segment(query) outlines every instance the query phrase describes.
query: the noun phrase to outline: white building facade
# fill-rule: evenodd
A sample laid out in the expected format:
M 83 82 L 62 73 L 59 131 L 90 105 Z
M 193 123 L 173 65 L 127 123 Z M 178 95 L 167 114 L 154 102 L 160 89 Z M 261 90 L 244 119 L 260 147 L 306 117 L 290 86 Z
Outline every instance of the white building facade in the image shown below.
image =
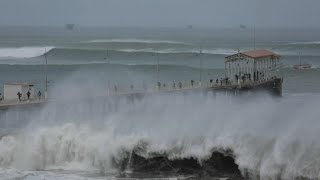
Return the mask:
M 35 91 L 34 86 L 33 84 L 23 83 L 6 83 L 8 84 L 4 84 L 4 100 L 19 100 L 18 95 L 18 93 L 21 93 L 21 100 L 28 100 L 28 98 L 27 93 L 30 92 L 30 99 L 35 99 Z

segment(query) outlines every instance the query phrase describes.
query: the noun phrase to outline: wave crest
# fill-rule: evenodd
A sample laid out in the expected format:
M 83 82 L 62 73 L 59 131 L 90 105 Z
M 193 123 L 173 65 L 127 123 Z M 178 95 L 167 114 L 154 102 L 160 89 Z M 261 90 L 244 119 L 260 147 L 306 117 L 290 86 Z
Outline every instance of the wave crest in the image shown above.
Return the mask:
M 294 42 L 288 44 L 290 45 L 320 45 L 320 41 L 311 41 L 307 42 Z
M 235 161 L 243 175 L 248 174 L 254 177 L 292 179 L 296 177 L 319 178 L 319 170 L 320 144 L 318 138 L 318 132 L 320 125 L 318 120 L 319 114 L 314 108 L 319 106 L 319 96 L 287 97 L 280 100 L 274 100 L 265 96 L 238 98 L 227 97 L 218 94 L 214 96 L 209 94 L 207 96 L 194 94 L 184 95 L 171 94 L 145 98 L 135 102 L 129 99 L 103 100 L 84 102 L 50 104 L 43 109 L 33 114 L 27 111 L 33 121 L 31 126 L 16 134 L 2 137 L 0 141 L 0 166 L 39 169 L 75 169 L 84 170 L 97 169 L 103 172 L 107 172 L 116 168 L 115 164 L 129 158 L 132 151 L 147 160 L 161 157 L 172 162 L 185 159 L 196 159 L 200 164 L 211 158 L 213 152 L 231 150 Z M 16 118 L 18 112 L 12 112 L 12 117 L 9 112 L 6 117 Z M 25 119 L 29 117 L 20 115 Z M 9 118 L 7 122 L 11 122 Z
M 50 46 L 46 47 L 33 47 L 29 46 L 31 47 L 16 47 L 18 48 L 12 47 L 4 48 L 0 48 L 0 58 L 27 58 L 38 57 L 45 54 L 46 50 L 48 52 L 55 48 Z
M 139 52 L 143 53 L 143 52 L 147 53 L 151 53 L 168 54 L 178 54 L 195 53 L 195 54 L 200 52 L 198 51 L 200 50 L 196 49 L 183 50 L 179 50 L 172 48 L 171 48 L 160 50 L 155 50 L 151 48 L 147 48 L 145 49 L 114 49 L 114 51 L 124 52 L 128 52 L 130 53 L 135 52 Z M 202 50 L 202 54 L 221 55 L 230 55 L 236 53 L 236 51 L 232 49 L 228 49 L 219 48 L 215 49 L 206 49 Z
M 145 39 L 141 39 L 132 38 L 128 39 L 99 39 L 86 41 L 83 43 L 136 43 L 153 44 L 177 44 L 188 45 L 189 43 L 175 41 L 167 40 L 159 40 Z

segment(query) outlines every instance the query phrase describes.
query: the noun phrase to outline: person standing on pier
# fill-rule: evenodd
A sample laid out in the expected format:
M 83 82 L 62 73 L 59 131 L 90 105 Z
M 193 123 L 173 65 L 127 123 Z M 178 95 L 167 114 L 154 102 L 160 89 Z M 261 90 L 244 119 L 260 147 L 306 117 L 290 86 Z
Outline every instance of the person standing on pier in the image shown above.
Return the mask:
M 38 95 L 39 101 L 41 99 L 41 95 L 42 95 L 40 91 L 39 90 Z
M 179 83 L 179 89 L 183 88 L 182 87 L 182 83 L 180 81 Z
M 173 80 L 173 86 L 172 86 L 174 90 L 175 88 L 175 82 Z
M 191 79 L 191 85 L 193 88 L 194 83 L 193 79 L 192 81 Z
M 19 101 L 21 101 L 21 96 L 23 95 L 19 92 L 17 93 Z
M 30 96 L 31 94 L 29 90 L 27 93 L 27 97 L 29 101 L 30 100 Z
M 240 76 L 236 75 L 235 76 L 236 81 L 238 81 L 239 77 Z

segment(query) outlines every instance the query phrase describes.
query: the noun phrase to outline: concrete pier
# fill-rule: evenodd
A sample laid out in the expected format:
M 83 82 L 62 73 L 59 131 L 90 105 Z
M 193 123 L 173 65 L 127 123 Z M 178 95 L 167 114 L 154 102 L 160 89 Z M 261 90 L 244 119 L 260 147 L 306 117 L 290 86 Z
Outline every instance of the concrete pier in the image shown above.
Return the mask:
M 129 89 L 131 88 L 114 90 L 106 89 L 106 94 L 97 94 L 91 95 L 87 97 L 83 97 L 79 99 L 70 99 L 65 101 L 75 101 L 80 100 L 101 98 L 116 97 L 142 97 L 146 95 L 153 95 L 169 93 L 199 92 L 221 92 L 225 91 L 232 92 L 237 93 L 235 92 L 260 91 L 264 91 L 276 96 L 281 96 L 282 90 L 282 78 L 277 78 L 275 77 L 269 80 L 259 81 L 231 82 L 217 83 L 206 83 L 202 82 L 192 86 L 190 82 L 181 82 L 181 86 L 177 85 L 173 88 L 173 84 L 166 84 L 166 87 L 153 86 L 153 88 L 145 89 Z M 0 109 L 4 109 L 12 107 L 17 107 L 41 105 L 45 104 L 47 102 L 52 102 L 57 101 L 53 98 L 47 99 L 43 98 L 41 99 L 37 99 L 18 101 L 20 100 L 4 100 L 0 102 Z
M 0 109 L 5 109 L 11 107 L 18 106 L 22 106 L 33 105 L 42 104 L 46 102 L 48 102 L 44 99 L 39 99 L 27 100 L 19 101 L 18 99 L 16 100 L 4 100 L 0 102 Z

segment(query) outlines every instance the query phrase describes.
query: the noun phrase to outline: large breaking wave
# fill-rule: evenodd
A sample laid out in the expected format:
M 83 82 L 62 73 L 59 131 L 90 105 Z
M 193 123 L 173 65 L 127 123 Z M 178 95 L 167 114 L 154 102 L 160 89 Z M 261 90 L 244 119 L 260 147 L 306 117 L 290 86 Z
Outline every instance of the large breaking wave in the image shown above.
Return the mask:
M 132 152 L 146 159 L 163 156 L 169 160 L 194 159 L 201 164 L 211 158 L 213 152 L 222 152 L 234 159 L 243 176 L 258 177 L 263 179 L 274 178 L 290 179 L 299 177 L 314 178 L 319 178 L 320 164 L 320 142 L 318 136 L 320 125 L 318 118 L 320 114 L 315 108 L 319 106 L 320 95 L 289 96 L 279 99 L 274 99 L 262 93 L 255 96 L 234 97 L 223 94 L 204 94 L 200 93 L 180 94 L 167 94 L 145 97 L 141 99 L 123 98 L 101 98 L 82 100 L 64 101 L 69 94 L 82 96 L 89 93 L 97 94 L 102 92 L 98 85 L 87 84 L 89 86 L 74 87 L 61 85 L 66 90 L 57 92 L 57 100 L 39 109 L 22 111 L 18 109 L 12 109 L 2 113 L 1 119 L 2 127 L 27 125 L 14 132 L 3 134 L 0 141 L 0 167 L 5 168 L 11 168 L 31 170 L 42 169 L 89 170 L 98 170 L 102 172 L 111 172 L 119 169 L 118 164 L 131 157 Z M 124 169 L 130 170 L 130 160 Z
M 129 39 L 99 39 L 91 40 L 83 42 L 84 43 L 134 43 L 151 44 L 175 44 L 188 45 L 189 43 L 175 41 L 167 40 L 159 40 L 145 39 L 141 39 L 131 38 Z
M 288 44 L 290 45 L 320 45 L 320 41 L 308 41 L 304 42 L 294 42 Z
M 114 57 L 131 56 L 143 55 L 152 57 L 155 53 L 167 55 L 188 56 L 197 56 L 200 52 L 200 48 L 195 46 L 182 47 L 176 46 L 167 46 L 161 47 L 143 46 L 139 47 L 131 46 L 129 47 L 125 45 L 120 47 L 116 46 L 110 46 L 105 47 L 101 46 L 81 46 L 77 47 L 59 46 L 56 47 L 52 46 L 35 47 L 31 46 L 21 47 L 10 47 L 0 48 L 0 59 L 24 59 L 33 58 L 37 57 L 42 56 L 46 53 L 50 54 L 50 58 L 56 58 L 75 59 L 75 60 L 79 59 L 87 58 L 88 60 L 93 59 L 98 57 L 96 56 L 107 56 L 110 58 Z M 228 47 L 222 48 L 208 47 L 202 49 L 202 54 L 207 56 L 224 55 L 229 55 L 237 53 L 237 49 Z M 283 49 L 274 49 L 274 51 L 282 55 L 291 56 L 297 55 L 296 49 Z M 250 49 L 242 49 L 243 52 Z M 316 57 L 319 54 L 313 53 Z
M 87 53 L 103 53 L 105 56 L 108 50 L 109 56 L 110 56 L 114 54 L 118 55 L 122 53 L 122 54 L 126 54 L 131 53 L 135 55 L 138 54 L 152 54 L 156 53 L 161 54 L 199 54 L 199 51 L 200 52 L 198 48 L 178 48 L 174 47 L 168 48 L 159 48 L 157 49 L 149 47 L 145 48 L 66 48 L 60 47 L 62 48 L 55 48 L 53 53 L 59 54 L 67 52 L 74 54 Z M 230 55 L 235 53 L 237 52 L 233 49 L 221 48 L 215 48 L 211 49 L 206 49 L 202 50 L 202 54 L 215 55 Z
M 45 54 L 45 52 L 48 52 L 54 48 L 55 47 L 33 47 L 29 46 L 31 47 L 21 47 L 13 48 L 15 47 L 0 48 L 0 58 L 28 58 L 37 57 Z

